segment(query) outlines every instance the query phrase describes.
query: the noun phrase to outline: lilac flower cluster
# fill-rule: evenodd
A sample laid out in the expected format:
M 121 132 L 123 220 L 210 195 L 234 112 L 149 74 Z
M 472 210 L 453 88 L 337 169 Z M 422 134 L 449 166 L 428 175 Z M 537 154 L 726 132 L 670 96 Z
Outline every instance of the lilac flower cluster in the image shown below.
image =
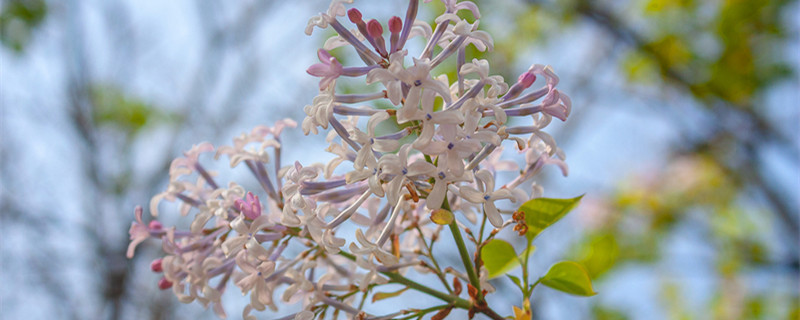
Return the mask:
M 331 38 L 317 53 L 321 62 L 310 67 L 308 73 L 320 78 L 320 94 L 304 109 L 307 115 L 301 126 L 306 134 L 329 128 L 330 151 L 339 156 L 325 167 L 325 178 L 330 177 L 343 162 L 352 162 L 353 168 L 340 183 L 353 193 L 384 198 L 394 207 L 404 200 L 401 194 L 404 190 L 423 199 L 428 210 L 438 209 L 449 192 L 452 200 L 461 199 L 473 205 L 481 205 L 493 226 L 501 227 L 504 220 L 494 204 L 497 200 L 526 201 L 529 197 L 528 193 L 516 187 L 529 180 L 546 164 L 556 164 L 567 175 L 564 155 L 551 136 L 541 130 L 555 117 L 565 121 L 571 110 L 570 98 L 555 88 L 559 80 L 549 66 L 533 65 L 509 87 L 501 76 L 489 75 L 489 61 L 475 59 L 466 63 L 466 48 L 470 45 L 481 51 L 493 48 L 493 41 L 487 32 L 477 30 L 479 20 L 470 23 L 456 15 L 461 10 L 469 10 L 476 19 L 481 15 L 473 2 L 444 0 L 446 11 L 435 19 L 436 28 L 415 19 L 418 1 L 410 1 L 405 23 L 397 16 L 388 19 L 390 48 L 387 52 L 382 26 L 377 20 L 363 21 L 363 14 L 357 9 L 345 10 L 344 4 L 353 1 L 333 1 L 329 10 L 310 20 L 306 31 L 309 35 L 314 27 L 332 27 L 339 35 Z M 518 178 L 495 190 L 495 170 L 516 168 L 497 168 L 492 162 L 502 154 L 504 140 L 526 154 L 526 164 Z M 336 83 L 338 78 L 366 76 L 366 84 L 381 82 L 384 90 L 372 93 L 337 94 Z M 344 45 L 351 45 L 366 66 L 345 67 L 328 51 Z M 423 37 L 427 43 L 419 55 L 411 57 L 413 64 L 407 65 L 409 53 L 405 48 L 407 40 L 414 37 Z M 457 79 L 449 80 L 446 73 L 435 75 L 433 69 L 451 57 L 456 59 Z M 395 107 L 387 109 L 353 105 L 386 100 Z M 386 123 L 400 131 L 376 136 L 376 126 Z M 529 125 L 508 126 L 510 118 L 531 118 Z M 346 15 L 357 28 L 349 31 L 336 18 Z M 545 85 L 537 90 L 529 90 L 538 76 L 544 77 Z M 368 117 L 365 128 L 359 128 L 359 117 Z M 414 142 L 401 143 L 409 135 Z M 324 182 L 337 186 L 338 179 Z M 532 196 L 541 194 L 537 186 Z
M 162 201 L 179 203 L 181 215 L 194 217 L 187 231 L 165 226 L 155 220 L 145 224 L 141 206 L 135 212 L 128 257 L 132 257 L 136 246 L 148 238 L 160 238 L 165 255 L 151 264 L 152 271 L 164 273 L 158 287 L 172 290 L 181 302 L 198 301 L 225 318 L 220 296 L 231 283 L 251 298 L 242 315 L 253 320 L 252 310 L 278 309 L 274 294 L 287 303 L 301 302 L 302 311 L 284 318 L 301 319 L 323 318 L 327 312 L 363 319 L 377 317 L 362 311 L 355 293 L 367 293 L 372 287 L 398 280 L 387 273 L 404 274 L 411 267 L 424 274 L 432 271 L 419 257 L 442 229 L 442 223 L 431 221 L 431 212 L 442 209 L 459 213 L 474 225 L 480 217 L 498 229 L 513 223 L 512 210 L 499 210 L 496 202 L 504 200 L 519 204 L 543 192 L 535 183 L 529 192 L 520 186 L 532 180 L 545 164 L 555 164 L 567 175 L 563 154 L 551 136 L 542 131 L 554 117 L 565 120 L 571 109 L 569 98 L 555 88 L 559 79 L 548 66 L 533 65 L 509 87 L 501 76 L 490 75 L 488 60 L 466 61 L 466 47 L 471 45 L 480 51 L 493 49 L 493 39 L 478 27 L 479 21 L 468 22 L 456 14 L 467 9 L 477 18 L 481 17 L 476 5 L 470 1 L 442 0 L 447 10 L 435 19 L 435 27 L 416 19 L 419 1 L 410 0 L 405 20 L 394 16 L 387 21 L 388 34 L 377 20 L 364 21 L 361 11 L 344 7 L 346 0 L 333 0 L 328 11 L 310 19 L 306 34 L 316 28 L 333 28 L 337 33 L 317 52 L 320 62 L 308 68 L 308 73 L 319 78 L 320 94 L 304 110 L 307 115 L 301 126 L 306 135 L 330 129 L 327 136 L 334 159 L 325 164 L 281 166 L 281 130 L 297 126 L 293 120 L 281 120 L 272 127 L 258 127 L 234 140 L 233 146 L 215 147 L 208 143 L 199 144 L 171 163 L 168 189 L 152 198 L 149 210 L 157 218 Z M 231 168 L 245 165 L 262 190 L 248 190 L 234 182 L 219 184 L 217 174 L 206 170 L 199 158 L 204 154 L 228 157 Z M 379 83 L 383 90 L 369 93 L 346 94 L 337 92 L 337 81 L 343 77 L 365 77 L 366 84 Z M 353 47 L 364 66 L 344 66 L 330 51 L 343 46 Z M 525 165 L 501 159 L 504 142 L 525 154 Z M 407 41 L 413 38 L 423 38 L 426 44 L 420 53 L 408 59 Z M 454 57 L 457 79 L 434 73 L 436 66 L 445 65 Z M 516 178 L 501 186 L 496 181 L 497 171 L 518 172 Z M 491 291 L 485 269 L 479 266 L 481 287 Z M 349 30 L 338 20 L 345 15 L 355 28 Z M 354 235 L 341 232 L 345 223 L 355 227 Z M 546 83 L 539 89 L 531 88 L 538 76 Z M 392 108 L 379 108 L 369 102 L 389 103 Z M 449 270 L 456 278 L 467 279 L 461 272 Z M 385 127 L 395 130 L 381 134 Z

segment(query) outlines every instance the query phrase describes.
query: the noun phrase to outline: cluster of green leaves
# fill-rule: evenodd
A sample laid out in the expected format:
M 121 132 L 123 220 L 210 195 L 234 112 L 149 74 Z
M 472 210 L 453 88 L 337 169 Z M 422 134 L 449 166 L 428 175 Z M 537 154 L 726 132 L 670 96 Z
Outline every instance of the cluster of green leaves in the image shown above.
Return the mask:
M 149 124 L 177 119 L 177 116 L 169 114 L 166 111 L 136 97 L 123 92 L 120 88 L 108 85 L 97 85 L 90 88 L 90 96 L 93 108 L 93 120 L 97 126 L 109 126 L 126 134 L 133 135 Z
M 783 293 L 770 294 L 749 292 L 740 279 L 755 270 L 773 270 L 782 268 L 770 259 L 768 239 L 762 235 L 769 234 L 771 226 L 763 219 L 769 215 L 761 209 L 742 207 L 738 193 L 742 185 L 707 155 L 696 155 L 688 158 L 673 160 L 674 164 L 646 181 L 639 178 L 608 196 L 601 205 L 607 216 L 599 220 L 572 249 L 573 255 L 586 269 L 592 278 L 601 281 L 621 267 L 634 264 L 643 266 L 656 265 L 669 258 L 662 255 L 670 245 L 669 238 L 677 230 L 688 225 L 701 230 L 711 241 L 706 244 L 713 247 L 716 279 L 719 285 L 708 312 L 699 315 L 713 314 L 718 318 L 738 318 L 753 319 L 790 317 L 800 309 L 788 302 L 797 300 L 796 295 Z M 676 318 L 693 318 L 697 316 L 680 294 L 681 284 L 673 281 L 667 281 L 662 284 L 661 299 L 669 313 Z M 596 304 L 593 312 L 598 319 L 624 319 L 624 313 Z M 640 226 L 634 232 L 631 225 Z
M 525 203 L 518 209 L 524 214 L 524 223 L 527 228 L 522 235 L 526 240 L 526 247 L 518 254 L 512 244 L 504 240 L 495 238 L 490 240 L 480 247 L 482 261 L 489 272 L 490 279 L 505 275 L 518 287 L 523 296 L 523 314 L 530 318 L 530 307 L 529 302 L 533 289 L 540 283 L 551 288 L 570 294 L 580 296 L 592 296 L 596 294 L 592 286 L 589 274 L 583 266 L 578 263 L 570 261 L 563 261 L 553 264 L 546 273 L 531 284 L 529 277 L 528 261 L 535 250 L 533 242 L 543 231 L 560 220 L 578 204 L 582 196 L 569 199 L 535 198 Z M 522 265 L 522 279 L 508 273 Z
M 33 30 L 42 23 L 48 12 L 48 8 L 47 3 L 43 0 L 10 0 L 3 3 L 0 14 L 0 42 L 8 48 L 18 53 L 22 52 L 30 41 L 32 36 Z

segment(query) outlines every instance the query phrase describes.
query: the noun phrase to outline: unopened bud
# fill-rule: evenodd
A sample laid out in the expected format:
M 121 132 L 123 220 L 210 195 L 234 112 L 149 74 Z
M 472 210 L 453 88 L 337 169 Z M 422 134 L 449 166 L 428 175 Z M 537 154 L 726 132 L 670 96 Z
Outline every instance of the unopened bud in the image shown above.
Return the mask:
M 347 13 L 349 20 L 353 23 L 357 23 L 362 21 L 362 16 L 361 12 L 357 9 L 353 8 L 349 10 L 348 9 Z
M 529 87 L 533 84 L 536 79 L 536 75 L 530 72 L 525 72 L 518 77 L 518 81 L 524 88 L 528 88 Z
M 376 38 L 382 37 L 383 31 L 383 29 L 381 25 L 377 20 L 373 19 L 367 23 L 367 28 L 368 32 L 371 37 Z
M 163 228 L 163 225 L 159 222 L 160 221 L 154 220 L 149 223 L 149 229 L 154 230 L 159 230 Z
M 161 272 L 163 271 L 162 258 L 158 258 L 160 259 L 153 260 L 150 265 L 151 270 L 154 272 Z
M 164 277 L 163 277 L 158 281 L 158 285 L 159 289 L 164 290 L 168 289 L 172 287 L 173 283 L 168 280 Z
M 399 17 L 395 16 L 391 17 L 388 22 L 388 27 L 391 33 L 400 33 L 402 29 L 402 21 Z

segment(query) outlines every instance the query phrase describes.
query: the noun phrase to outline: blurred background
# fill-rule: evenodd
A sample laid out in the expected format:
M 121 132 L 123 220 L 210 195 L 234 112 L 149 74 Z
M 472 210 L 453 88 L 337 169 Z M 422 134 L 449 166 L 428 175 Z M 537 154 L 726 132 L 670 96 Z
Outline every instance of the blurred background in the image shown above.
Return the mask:
M 545 288 L 536 289 L 533 304 L 535 319 L 799 319 L 800 265 L 800 131 L 800 5 L 795 1 L 717 0 L 532 1 L 516 0 L 481 0 L 481 28 L 493 34 L 496 51 L 473 54 L 490 60 L 493 71 L 511 81 L 533 63 L 551 64 L 562 80 L 558 87 L 573 99 L 573 113 L 567 122 L 552 125 L 549 130 L 567 153 L 571 176 L 564 178 L 550 167 L 541 182 L 548 197 L 586 195 L 577 210 L 537 239 L 533 274 L 544 273 L 551 263 L 568 258 L 585 264 L 600 294 L 591 298 L 576 298 Z M 269 1 L 3 0 L 0 9 L 0 250 L 0 319 L 214 319 L 214 314 L 198 304 L 180 305 L 170 291 L 160 292 L 148 265 L 161 248 L 152 241 L 141 247 L 132 261 L 124 257 L 135 204 L 148 204 L 150 197 L 165 188 L 169 161 L 202 140 L 221 145 L 255 126 L 288 117 L 301 121 L 304 107 L 317 93 L 317 80 L 305 73 L 328 33 L 317 30 L 311 38 L 302 34 L 308 17 L 327 9 L 328 1 Z M 305 137 L 297 130 L 286 134 L 284 160 L 310 163 L 330 156 L 306 152 L 327 147 L 322 136 Z M 385 22 L 391 15 L 403 15 L 407 2 L 399 0 L 356 1 L 364 13 Z M 510 304 L 519 304 L 519 293 L 498 282 L 499 293 L 489 297 L 501 314 L 511 314 Z M 230 318 L 239 319 L 242 301 L 235 288 L 227 299 Z M 440 2 L 423 5 L 419 18 L 431 21 L 441 9 Z M 458 257 L 442 250 L 445 259 L 458 266 Z M 261 319 L 279 316 L 261 312 Z

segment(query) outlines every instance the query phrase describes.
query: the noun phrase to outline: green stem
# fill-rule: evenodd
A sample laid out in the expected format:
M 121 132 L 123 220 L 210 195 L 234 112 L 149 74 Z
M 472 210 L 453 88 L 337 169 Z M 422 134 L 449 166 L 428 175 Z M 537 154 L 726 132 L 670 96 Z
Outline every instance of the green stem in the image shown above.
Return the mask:
M 416 318 L 420 318 L 426 314 L 435 311 L 440 310 L 446 308 L 451 305 L 447 304 L 444 304 L 446 305 L 441 305 L 424 309 L 417 310 L 411 315 L 399 318 L 395 319 L 397 320 L 406 320 Z
M 478 300 L 482 299 L 482 296 L 479 279 L 474 268 L 467 249 L 459 228 L 457 225 L 455 218 L 449 225 L 450 230 L 456 243 L 460 255 L 468 276 L 471 285 L 477 289 L 478 293 Z M 447 197 L 446 196 L 441 207 L 447 210 L 451 211 Z
M 427 243 L 424 238 L 424 234 L 419 226 L 416 226 L 416 230 L 419 232 L 421 240 L 427 251 L 427 256 L 431 261 L 435 269 L 435 273 L 445 287 L 449 293 L 452 293 L 453 291 L 446 279 L 437 261 L 434 256 L 432 250 L 434 241 L 432 239 L 430 246 Z
M 468 309 L 472 306 L 470 302 L 464 299 L 442 292 L 438 291 L 427 286 L 423 285 L 394 272 L 379 272 L 390 279 L 392 283 L 402 284 L 410 288 L 437 298 L 455 306 L 457 308 Z M 339 254 L 353 261 L 356 260 L 355 256 L 349 253 L 340 250 Z
M 397 274 L 392 272 L 380 272 L 385 276 L 389 277 L 392 282 L 405 285 L 412 289 L 422 292 L 454 305 L 456 308 L 468 309 L 472 306 L 470 302 L 464 299 L 438 291 Z

